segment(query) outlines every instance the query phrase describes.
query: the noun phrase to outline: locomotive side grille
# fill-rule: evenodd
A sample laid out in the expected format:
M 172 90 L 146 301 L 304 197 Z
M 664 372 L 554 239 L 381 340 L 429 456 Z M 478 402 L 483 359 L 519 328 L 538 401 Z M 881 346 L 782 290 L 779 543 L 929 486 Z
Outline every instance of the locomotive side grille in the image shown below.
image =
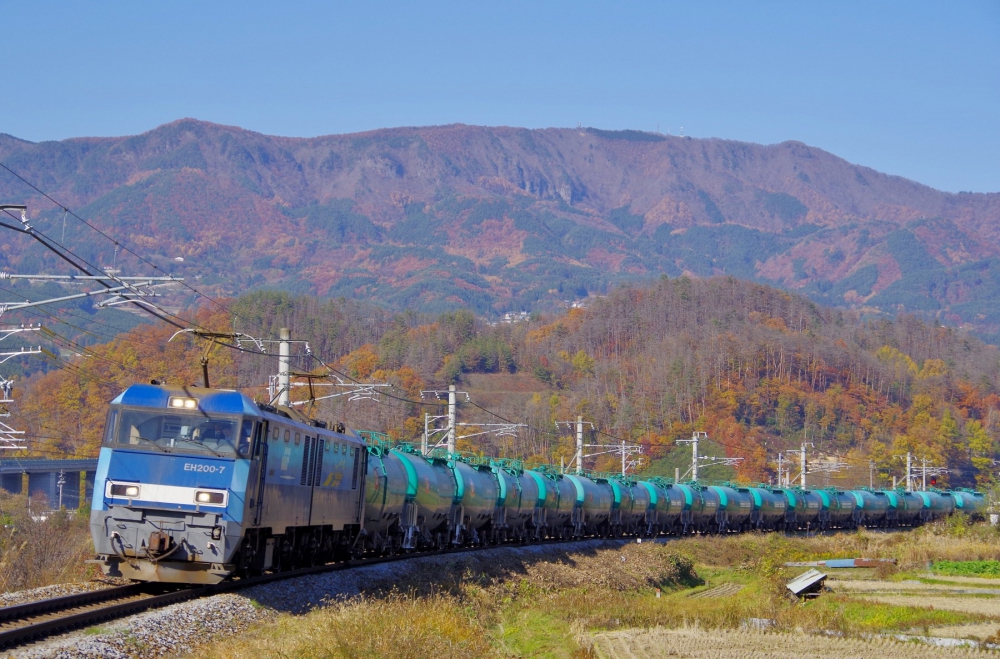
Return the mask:
M 300 485 L 311 485 L 311 466 L 312 450 L 311 452 L 313 438 L 307 435 L 304 443 L 301 475 L 300 480 Z
M 316 445 L 313 474 L 312 483 L 317 485 L 322 482 L 322 469 L 324 454 L 325 440 L 319 437 Z

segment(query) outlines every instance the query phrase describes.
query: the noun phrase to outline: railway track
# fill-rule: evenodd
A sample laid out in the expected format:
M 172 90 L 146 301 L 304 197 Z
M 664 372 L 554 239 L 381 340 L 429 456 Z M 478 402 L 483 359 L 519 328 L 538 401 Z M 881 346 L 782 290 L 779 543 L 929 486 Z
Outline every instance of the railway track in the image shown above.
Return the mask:
M 181 588 L 167 591 L 161 586 L 151 586 L 147 584 L 132 584 L 0 608 L 0 648 L 7 649 L 42 639 L 52 635 L 199 596 L 201 588 Z

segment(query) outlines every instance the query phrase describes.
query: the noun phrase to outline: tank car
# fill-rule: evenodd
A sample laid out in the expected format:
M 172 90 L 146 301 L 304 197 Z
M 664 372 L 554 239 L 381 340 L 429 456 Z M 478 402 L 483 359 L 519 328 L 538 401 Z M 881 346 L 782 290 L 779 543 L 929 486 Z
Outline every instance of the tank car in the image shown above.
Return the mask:
M 453 514 L 452 545 L 482 544 L 484 539 L 483 534 L 487 534 L 492 527 L 495 518 L 499 489 L 496 477 L 487 461 L 473 461 L 454 457 L 446 463 L 453 473 L 456 481 L 455 502 L 456 509 Z
M 857 504 L 855 499 L 851 493 L 847 491 L 836 489 L 830 489 L 826 491 L 829 502 L 828 507 L 827 528 L 852 528 L 856 527 L 856 523 L 854 519 L 854 512 Z
M 783 492 L 770 490 L 762 487 L 740 488 L 750 495 L 753 506 L 750 521 L 751 528 L 758 530 L 783 530 L 785 525 L 787 502 Z
M 368 450 L 367 473 L 365 481 L 365 510 L 362 531 L 362 547 L 376 554 L 391 554 L 401 549 L 403 536 L 401 524 L 404 507 L 417 493 L 411 487 L 407 471 L 400 459 L 390 451 L 387 441 L 373 434 L 368 437 Z
M 885 527 L 887 523 L 887 515 L 889 508 L 889 502 L 884 492 L 863 489 L 861 490 L 852 490 L 851 495 L 855 498 L 854 521 L 855 526 L 862 526 L 870 528 Z
M 688 490 L 692 493 L 692 504 L 690 508 L 690 524 L 687 530 L 693 533 L 717 533 L 719 529 L 718 513 L 720 506 L 720 498 L 718 492 L 708 487 L 691 484 L 678 484 L 675 486 L 683 491 Z
M 655 476 L 649 480 L 641 481 L 637 484 L 649 493 L 649 505 L 646 515 L 646 533 L 653 535 L 663 534 L 672 535 L 683 533 L 685 528 L 685 517 L 690 518 L 690 508 L 693 502 L 693 496 L 690 488 L 683 491 L 671 483 Z
M 972 518 L 977 519 L 982 518 L 986 507 L 986 498 L 983 493 L 968 489 L 959 489 L 949 492 L 955 503 L 954 508 L 954 512 L 964 512 Z
M 407 475 L 407 500 L 402 513 L 400 528 L 403 534 L 402 549 L 409 550 L 448 546 L 450 539 L 450 531 L 453 525 L 453 508 L 456 496 L 456 482 L 453 472 L 447 468 L 447 457 L 424 456 L 411 447 L 403 445 L 389 450 L 390 458 L 400 461 Z
M 745 489 L 741 491 L 729 486 L 709 486 L 708 489 L 715 493 L 719 501 L 719 506 L 716 514 L 715 529 L 718 533 L 739 532 L 749 529 L 750 521 L 753 510 L 753 501 L 751 495 Z
M 788 502 L 788 508 L 786 518 L 788 522 L 788 528 L 807 531 L 822 528 L 825 523 L 828 504 L 828 497 L 825 498 L 813 490 L 805 490 L 794 488 L 787 488 L 782 491 Z
M 96 474 L 90 525 L 98 562 L 104 574 L 139 580 L 188 583 L 215 583 L 233 574 L 324 561 L 347 553 L 360 532 L 367 451 L 359 435 L 307 419 L 293 409 L 260 406 L 241 393 L 225 390 L 152 384 L 131 386 L 111 403 Z
M 914 492 L 904 492 L 899 492 L 899 497 L 901 502 L 902 514 L 898 515 L 901 524 L 909 526 L 918 526 L 924 522 L 924 502 L 922 498 Z
M 525 471 L 525 475 L 536 483 L 542 508 L 537 517 L 539 521 L 534 534 L 536 538 L 566 538 L 572 535 L 573 512 L 576 506 L 577 494 L 575 485 L 556 470 L 539 467 Z
M 618 536 L 627 535 L 641 536 L 647 534 L 646 520 L 651 504 L 651 496 L 649 490 L 633 479 L 615 475 L 608 477 L 607 481 L 611 487 L 613 496 L 611 525 L 612 529 L 612 535 Z
M 490 542 L 496 543 L 512 540 L 525 541 L 531 528 L 538 500 L 537 486 L 532 483 L 527 485 L 522 481 L 523 469 L 519 460 L 493 459 L 488 462 L 497 482 L 498 492 L 494 521 L 488 538 Z
M 607 537 L 610 533 L 609 521 L 613 504 L 613 489 L 606 479 L 594 479 L 581 475 L 566 474 L 563 479 L 573 484 L 575 496 L 572 519 L 573 537 L 596 536 Z
M 937 492 L 932 490 L 918 493 L 924 501 L 924 508 L 927 513 L 928 519 L 932 520 L 950 516 L 955 511 L 955 503 L 954 498 L 943 493 Z

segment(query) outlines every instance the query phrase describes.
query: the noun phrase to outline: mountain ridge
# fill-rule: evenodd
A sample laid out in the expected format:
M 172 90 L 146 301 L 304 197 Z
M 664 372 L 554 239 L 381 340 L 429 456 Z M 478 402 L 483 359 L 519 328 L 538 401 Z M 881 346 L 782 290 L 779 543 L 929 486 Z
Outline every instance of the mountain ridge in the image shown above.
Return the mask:
M 887 312 L 907 309 L 973 328 L 988 336 L 1000 332 L 1000 313 L 993 311 L 1000 289 L 995 278 L 1000 252 L 1000 193 L 945 193 L 902 177 L 884 174 L 794 140 L 771 145 L 599 129 L 489 127 L 462 125 L 393 128 L 318 137 L 283 137 L 184 118 L 135 136 L 82 138 L 34 143 L 0 135 L 0 160 L 68 206 L 159 263 L 198 278 L 219 295 L 269 287 L 374 300 L 395 308 L 414 306 L 435 310 L 467 304 L 484 313 L 547 305 L 606 290 L 616 283 L 660 274 L 704 276 L 726 274 L 773 283 L 829 304 Z M 30 203 L 33 217 L 53 225 L 61 214 L 10 176 L 0 177 L 0 200 Z M 0 265 L 9 269 L 49 263 L 38 250 L 0 235 Z M 66 238 L 90 257 L 108 260 L 108 246 L 72 226 Z

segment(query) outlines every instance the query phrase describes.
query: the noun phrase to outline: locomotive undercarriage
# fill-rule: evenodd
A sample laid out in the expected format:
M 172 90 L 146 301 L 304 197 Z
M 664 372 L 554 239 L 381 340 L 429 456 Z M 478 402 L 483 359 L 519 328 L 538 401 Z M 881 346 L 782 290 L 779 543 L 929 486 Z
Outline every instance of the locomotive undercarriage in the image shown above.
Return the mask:
M 349 558 L 361 551 L 356 542 L 359 535 L 359 525 L 349 525 L 340 531 L 334 531 L 331 526 L 289 527 L 284 534 L 273 535 L 270 529 L 249 529 L 234 560 L 235 570 L 238 574 L 251 575 L 259 574 L 265 570 L 280 571 L 314 566 Z

